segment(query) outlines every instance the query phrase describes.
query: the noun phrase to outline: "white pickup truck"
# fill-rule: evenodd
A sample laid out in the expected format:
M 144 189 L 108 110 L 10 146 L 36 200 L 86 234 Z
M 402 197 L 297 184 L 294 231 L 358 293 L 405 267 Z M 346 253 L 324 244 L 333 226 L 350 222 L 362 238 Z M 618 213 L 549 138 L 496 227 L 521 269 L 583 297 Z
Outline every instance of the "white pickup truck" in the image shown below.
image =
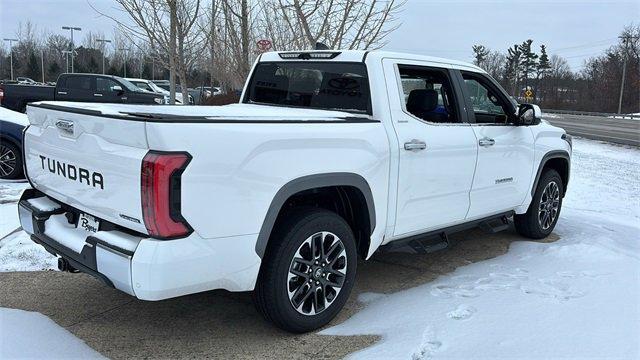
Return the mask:
M 213 289 L 253 292 L 258 311 L 278 326 L 293 332 L 310 331 L 326 324 L 342 309 L 354 284 L 358 256 L 367 259 L 377 250 L 407 246 L 423 253 L 449 246 L 447 234 L 478 225 L 493 231 L 505 229 L 512 220 L 521 236 L 540 239 L 551 233 L 557 221 L 570 174 L 571 139 L 564 131 L 540 120 L 540 109 L 534 105 L 518 105 L 482 69 L 459 61 L 380 51 L 265 52 L 255 63 L 239 103 L 220 107 L 191 107 L 42 102 L 28 106 L 29 127 L 24 132 L 25 170 L 33 188 L 24 192 L 18 206 L 22 226 L 35 241 L 59 257 L 60 269 L 86 272 L 114 287 L 142 300 L 160 300 Z

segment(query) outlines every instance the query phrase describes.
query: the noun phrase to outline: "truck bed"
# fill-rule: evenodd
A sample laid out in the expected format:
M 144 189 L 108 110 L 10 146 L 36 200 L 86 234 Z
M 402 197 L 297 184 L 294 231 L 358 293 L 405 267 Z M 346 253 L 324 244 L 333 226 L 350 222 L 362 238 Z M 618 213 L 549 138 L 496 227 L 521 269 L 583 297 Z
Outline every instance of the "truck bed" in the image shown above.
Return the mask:
M 34 108 L 38 108 L 71 113 L 135 121 L 160 122 L 208 122 L 217 123 L 232 122 L 236 123 L 249 122 L 267 122 L 303 122 L 307 123 L 320 122 L 377 122 L 371 116 L 363 114 L 357 114 L 341 111 L 309 109 L 290 107 L 278 107 L 265 105 L 247 104 L 233 104 L 221 106 L 169 106 L 114 104 L 46 101 L 31 104 Z

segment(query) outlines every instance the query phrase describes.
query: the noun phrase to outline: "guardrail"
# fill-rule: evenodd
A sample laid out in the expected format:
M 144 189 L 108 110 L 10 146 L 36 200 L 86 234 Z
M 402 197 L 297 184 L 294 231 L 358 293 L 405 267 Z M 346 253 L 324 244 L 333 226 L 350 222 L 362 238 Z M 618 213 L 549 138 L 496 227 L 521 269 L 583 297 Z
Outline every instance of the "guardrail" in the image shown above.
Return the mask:
M 613 118 L 640 119 L 640 115 L 625 114 L 607 113 L 598 112 L 578 111 L 559 110 L 547 109 L 542 109 L 543 114 L 544 113 L 559 114 L 572 115 L 593 116 Z

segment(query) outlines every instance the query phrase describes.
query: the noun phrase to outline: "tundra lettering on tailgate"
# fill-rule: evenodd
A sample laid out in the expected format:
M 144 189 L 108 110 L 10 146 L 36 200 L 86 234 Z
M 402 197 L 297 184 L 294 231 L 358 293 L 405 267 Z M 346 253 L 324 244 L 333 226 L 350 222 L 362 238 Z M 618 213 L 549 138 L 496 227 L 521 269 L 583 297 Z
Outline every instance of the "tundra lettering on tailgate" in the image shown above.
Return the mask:
M 73 181 L 78 181 L 87 185 L 104 189 L 104 184 L 103 177 L 101 173 L 88 170 L 72 164 L 68 164 L 39 154 L 41 161 L 42 169 L 66 178 Z

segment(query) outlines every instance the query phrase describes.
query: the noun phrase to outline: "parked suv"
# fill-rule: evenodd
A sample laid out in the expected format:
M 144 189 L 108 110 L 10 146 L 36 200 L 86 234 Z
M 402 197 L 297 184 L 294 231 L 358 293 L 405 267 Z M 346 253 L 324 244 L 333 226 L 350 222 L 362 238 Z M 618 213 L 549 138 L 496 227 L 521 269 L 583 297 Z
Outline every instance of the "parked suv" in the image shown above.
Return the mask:
M 370 258 L 374 252 L 405 246 L 423 253 L 449 246 L 448 234 L 479 225 L 494 232 L 506 228 L 512 220 L 521 236 L 537 239 L 547 237 L 556 225 L 569 179 L 571 139 L 563 130 L 540 120 L 540 110 L 536 105 L 516 104 L 486 72 L 475 66 L 453 60 L 380 51 L 311 51 L 263 53 L 254 65 L 239 104 L 216 107 L 137 107 L 135 113 L 127 105 L 45 102 L 29 105 L 30 126 L 25 132 L 25 168 L 34 190 L 26 190 L 19 204 L 21 224 L 35 241 L 60 258 L 60 269 L 83 271 L 122 291 L 143 300 L 159 300 L 209 290 L 252 291 L 258 310 L 277 326 L 292 332 L 310 331 L 330 322 L 347 301 L 356 277 L 357 257 Z

